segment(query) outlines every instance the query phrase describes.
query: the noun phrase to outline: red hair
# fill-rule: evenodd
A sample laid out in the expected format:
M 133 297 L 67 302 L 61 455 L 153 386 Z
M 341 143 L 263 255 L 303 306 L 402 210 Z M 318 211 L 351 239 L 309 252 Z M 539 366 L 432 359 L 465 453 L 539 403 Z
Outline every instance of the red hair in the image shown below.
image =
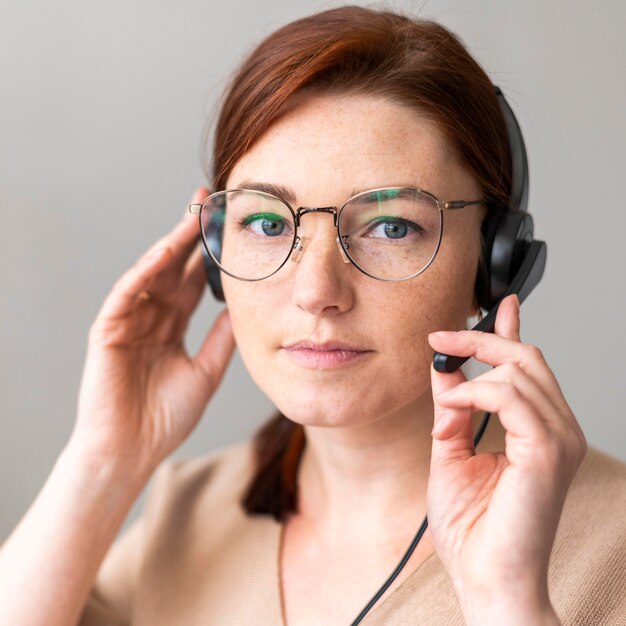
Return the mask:
M 511 183 L 511 159 L 506 126 L 490 79 L 456 36 L 439 24 L 388 11 L 355 6 L 343 6 L 293 21 L 270 34 L 249 54 L 233 77 L 224 94 L 214 136 L 211 179 L 213 191 L 224 189 L 231 170 L 238 161 L 293 102 L 293 96 L 307 92 L 381 96 L 418 111 L 436 123 L 461 163 L 479 184 L 484 201 L 508 202 Z M 255 434 L 256 470 L 242 502 L 248 514 L 269 514 L 280 521 L 297 508 L 297 468 L 304 445 L 304 428 L 278 413 Z

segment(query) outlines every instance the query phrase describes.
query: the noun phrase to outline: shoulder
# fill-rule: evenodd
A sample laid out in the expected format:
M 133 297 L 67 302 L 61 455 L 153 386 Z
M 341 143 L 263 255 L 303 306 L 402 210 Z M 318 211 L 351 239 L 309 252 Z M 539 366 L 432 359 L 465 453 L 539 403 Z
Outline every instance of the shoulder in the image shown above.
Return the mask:
M 184 489 L 189 492 L 210 486 L 215 492 L 224 489 L 231 493 L 237 488 L 242 488 L 241 480 L 250 475 L 253 470 L 254 461 L 253 440 L 243 440 L 222 447 L 197 457 L 171 458 L 164 461 L 158 468 L 154 476 L 154 482 L 160 490 L 167 489 Z
M 622 595 L 626 584 L 626 468 L 626 464 L 597 449 L 590 447 L 569 489 L 562 512 L 550 564 L 549 578 L 552 597 L 564 624 L 575 623 L 591 623 L 614 624 L 616 619 L 626 611 L 626 598 Z
M 589 447 L 588 451 L 580 467 L 576 477 L 575 482 L 584 483 L 590 480 L 594 480 L 601 476 L 603 480 L 617 487 L 621 490 L 626 484 L 626 463 L 594 447 Z
M 198 457 L 169 459 L 162 463 L 153 476 L 153 483 L 148 492 L 143 514 L 144 527 L 143 552 L 133 607 L 133 624 L 275 624 L 280 621 L 280 603 L 277 593 L 280 526 L 267 516 L 250 516 L 244 511 L 241 500 L 254 468 L 254 439 L 225 446 Z M 242 589 L 246 591 L 242 602 Z
M 243 512 L 240 503 L 242 496 L 254 469 L 254 453 L 252 440 L 243 440 L 220 448 L 198 457 L 167 459 L 157 468 L 148 491 L 145 512 L 148 523 L 181 527 L 189 524 L 204 512 L 211 511 L 220 511 L 223 518 Z
M 564 556 L 576 554 L 586 566 L 605 563 L 607 559 L 626 558 L 626 481 L 626 463 L 614 458 L 595 448 L 590 447 L 574 478 L 567 494 L 557 535 L 559 546 Z

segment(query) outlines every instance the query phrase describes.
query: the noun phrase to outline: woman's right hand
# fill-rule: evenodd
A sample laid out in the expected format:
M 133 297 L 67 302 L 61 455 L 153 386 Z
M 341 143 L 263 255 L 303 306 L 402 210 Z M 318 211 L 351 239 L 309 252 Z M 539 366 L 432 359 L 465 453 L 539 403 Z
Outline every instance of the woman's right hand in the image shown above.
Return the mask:
M 187 438 L 199 421 L 208 402 L 220 383 L 235 346 L 227 310 L 222 311 L 215 321 L 197 354 L 191 359 L 182 343 L 190 317 L 200 300 L 206 284 L 196 216 L 186 212 L 181 222 L 169 233 L 157 242 L 117 281 L 105 300 L 89 332 L 88 348 L 78 401 L 78 414 L 70 442 L 96 454 L 126 463 L 141 473 L 150 472 Z M 205 188 L 198 188 L 191 202 L 200 203 L 210 192 Z M 151 299 L 143 299 L 140 294 L 145 290 L 151 294 Z

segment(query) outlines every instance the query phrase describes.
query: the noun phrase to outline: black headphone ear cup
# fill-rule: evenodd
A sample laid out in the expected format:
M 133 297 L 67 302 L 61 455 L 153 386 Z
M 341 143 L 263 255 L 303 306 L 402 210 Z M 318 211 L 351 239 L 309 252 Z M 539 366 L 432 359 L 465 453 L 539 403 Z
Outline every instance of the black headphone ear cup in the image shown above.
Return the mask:
M 215 298 L 219 301 L 225 301 L 221 278 L 221 272 L 215 261 L 207 251 L 203 241 L 201 244 L 205 273 L 207 277 L 207 281 Z
M 478 304 L 483 309 L 489 310 L 492 305 L 492 299 L 490 282 L 491 278 L 491 252 L 495 235 L 500 217 L 500 212 L 499 208 L 488 205 L 488 212 L 482 223 L 481 229 L 482 243 L 481 258 L 477 269 L 477 273 L 475 285 L 475 293 Z
M 486 310 L 491 309 L 504 295 L 522 260 L 528 244 L 533 240 L 533 223 L 532 216 L 524 211 L 489 207 L 488 215 L 483 222 L 482 231 L 484 246 L 483 258 L 485 262 L 480 264 L 477 274 L 476 283 L 476 295 L 479 305 Z

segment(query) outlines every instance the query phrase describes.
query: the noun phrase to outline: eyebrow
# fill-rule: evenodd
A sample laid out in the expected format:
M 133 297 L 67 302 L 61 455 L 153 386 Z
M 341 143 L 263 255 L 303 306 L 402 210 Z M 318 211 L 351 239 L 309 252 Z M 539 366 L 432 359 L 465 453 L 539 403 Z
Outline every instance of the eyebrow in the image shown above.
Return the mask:
M 235 188 L 240 189 L 248 189 L 255 190 L 272 194 L 281 198 L 292 204 L 296 204 L 296 198 L 294 193 L 289 189 L 281 185 L 276 185 L 268 183 L 249 181 L 243 181 Z
M 296 204 L 296 197 L 293 191 L 285 186 L 262 182 L 250 181 L 243 181 L 235 188 L 240 189 L 249 189 L 269 193 L 278 197 L 292 204 Z M 377 188 L 378 187 L 368 187 L 364 188 L 353 188 L 349 196 L 350 197 L 354 196 L 362 192 Z M 381 185 L 380 187 L 408 188 L 415 189 L 416 187 L 412 184 L 397 184 L 395 185 Z

